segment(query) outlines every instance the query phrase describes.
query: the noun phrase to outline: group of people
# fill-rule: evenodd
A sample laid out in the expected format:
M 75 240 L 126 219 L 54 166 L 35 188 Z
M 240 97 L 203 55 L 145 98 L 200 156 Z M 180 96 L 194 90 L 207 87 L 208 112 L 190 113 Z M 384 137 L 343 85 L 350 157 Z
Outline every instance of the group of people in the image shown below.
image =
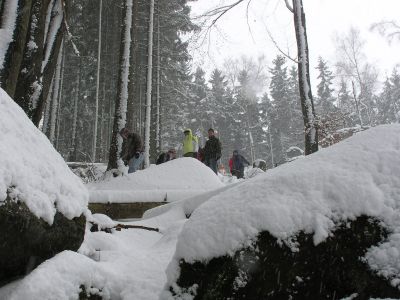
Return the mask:
M 208 139 L 203 148 L 199 147 L 198 139 L 189 128 L 184 130 L 183 148 L 183 156 L 196 158 L 210 168 L 217 174 L 218 170 L 217 171 L 218 160 L 221 158 L 222 148 L 220 140 L 215 136 L 215 132 L 213 128 L 208 129 Z M 126 166 L 128 166 L 128 173 L 132 173 L 139 169 L 144 159 L 143 145 L 141 137 L 138 134 L 129 132 L 128 128 L 124 128 L 119 132 L 124 141 L 121 154 L 121 158 Z M 243 178 L 245 164 L 249 165 L 249 163 L 236 149 L 229 161 L 229 163 L 231 174 L 239 178 Z M 177 157 L 176 149 L 172 148 L 165 152 L 160 154 L 156 162 L 157 165 L 174 159 Z
M 220 140 L 215 136 L 215 132 L 213 128 L 208 129 L 208 139 L 205 144 L 204 148 L 199 147 L 198 138 L 194 135 L 190 129 L 185 129 L 184 133 L 183 148 L 183 156 L 197 158 L 210 168 L 217 174 L 217 162 L 221 157 L 222 148 Z

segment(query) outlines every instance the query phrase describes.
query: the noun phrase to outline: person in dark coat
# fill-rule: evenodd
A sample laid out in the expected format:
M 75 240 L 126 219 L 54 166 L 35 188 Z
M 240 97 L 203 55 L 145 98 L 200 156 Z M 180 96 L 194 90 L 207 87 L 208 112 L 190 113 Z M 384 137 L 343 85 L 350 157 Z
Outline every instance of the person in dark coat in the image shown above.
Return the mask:
M 167 152 L 164 152 L 160 154 L 156 162 L 156 165 L 158 165 L 171 160 L 176 159 L 176 150 L 172 148 Z
M 132 173 L 138 170 L 144 158 L 143 145 L 141 137 L 136 133 L 131 133 L 127 128 L 123 128 L 120 132 L 120 134 L 124 141 L 123 142 L 121 154 L 120 156 L 124 163 L 124 164 L 129 166 L 128 173 Z
M 246 158 L 245 158 L 240 154 L 239 154 L 238 150 L 235 150 L 234 149 L 233 154 L 229 162 L 231 173 L 232 175 L 237 177 L 238 179 L 244 177 L 244 169 L 245 165 L 250 165 Z
M 217 174 L 217 162 L 221 157 L 222 148 L 221 144 L 219 140 L 215 135 L 214 131 L 211 127 L 208 131 L 208 135 L 209 139 L 206 142 L 204 148 L 204 163 L 209 167 Z

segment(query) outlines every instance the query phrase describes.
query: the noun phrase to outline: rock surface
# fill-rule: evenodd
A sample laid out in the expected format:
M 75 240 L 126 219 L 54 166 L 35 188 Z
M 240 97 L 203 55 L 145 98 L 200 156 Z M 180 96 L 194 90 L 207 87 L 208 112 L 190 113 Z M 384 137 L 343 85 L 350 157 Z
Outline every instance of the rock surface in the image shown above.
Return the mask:
M 8 198 L 0 208 L 0 234 L 1 238 L 0 249 L 0 283 L 5 283 L 19 276 L 24 275 L 45 260 L 64 250 L 71 250 L 76 251 L 82 243 L 84 238 L 86 218 L 82 215 L 69 220 L 58 211 L 55 215 L 54 220 L 52 225 L 37 217 L 29 210 L 25 204 Z

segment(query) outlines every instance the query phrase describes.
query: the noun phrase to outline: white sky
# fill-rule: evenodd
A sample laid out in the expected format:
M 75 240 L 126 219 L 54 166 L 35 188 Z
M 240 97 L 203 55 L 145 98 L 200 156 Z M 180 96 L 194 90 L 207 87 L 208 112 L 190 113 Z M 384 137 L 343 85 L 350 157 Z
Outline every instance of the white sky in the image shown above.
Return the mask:
M 306 22 L 310 54 L 310 69 L 312 78 L 317 76 L 315 68 L 318 56 L 321 56 L 328 61 L 333 71 L 333 64 L 335 57 L 335 47 L 333 41 L 334 36 L 346 34 L 351 26 L 358 28 L 361 32 L 362 38 L 366 41 L 365 50 L 368 61 L 376 65 L 380 71 L 381 80 L 386 74 L 390 74 L 394 66 L 400 63 L 400 41 L 394 41 L 389 45 L 387 41 L 376 32 L 369 31 L 371 24 L 384 20 L 394 20 L 400 23 L 400 0 L 303 0 L 306 17 Z M 218 28 L 213 30 L 209 38 L 201 46 L 191 50 L 195 65 L 203 67 L 208 72 L 215 67 L 221 67 L 225 57 L 239 57 L 243 54 L 256 57 L 261 54 L 265 55 L 270 63 L 278 53 L 268 36 L 266 27 L 268 27 L 274 38 L 285 52 L 288 48 L 292 57 L 296 57 L 296 45 L 292 14 L 287 10 L 284 0 L 252 0 L 248 11 L 251 34 L 247 23 L 246 12 L 247 1 L 234 8 L 219 20 L 217 24 Z M 201 0 L 191 3 L 193 15 L 198 15 L 214 7 L 235 2 L 236 0 Z

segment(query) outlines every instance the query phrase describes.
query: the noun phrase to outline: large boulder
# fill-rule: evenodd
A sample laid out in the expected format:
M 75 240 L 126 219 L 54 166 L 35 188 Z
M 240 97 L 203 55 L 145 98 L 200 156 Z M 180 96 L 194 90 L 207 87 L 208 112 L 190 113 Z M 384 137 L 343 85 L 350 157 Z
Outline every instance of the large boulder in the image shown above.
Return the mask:
M 296 299 L 347 299 L 400 298 L 400 125 L 388 125 L 369 129 L 327 149 L 273 169 L 259 176 L 245 181 L 210 198 L 195 209 L 183 227 L 178 240 L 174 257 L 167 270 L 167 285 L 160 299 Z
M 81 246 L 84 236 L 87 211 L 88 192 L 81 182 L 68 168 L 61 157 L 54 149 L 48 140 L 31 122 L 22 110 L 4 91 L 0 89 L 0 257 L 0 285 L 27 273 L 40 263 L 45 260 L 64 250 L 76 250 Z
M 360 260 L 371 246 L 376 246 L 387 238 L 387 232 L 376 219 L 361 216 L 355 220 L 343 223 L 334 230 L 332 235 L 318 245 L 314 245 L 313 235 L 302 232 L 293 237 L 296 250 L 290 245 L 279 240 L 266 231 L 261 232 L 250 246 L 244 247 L 238 250 L 234 254 L 215 258 L 206 263 L 202 262 L 187 263 L 183 260 L 180 261 L 180 276 L 175 285 L 170 287 L 170 294 L 177 299 L 209 299 L 218 300 L 229 299 L 233 300 L 240 299 L 341 299 L 351 296 L 355 299 L 386 298 L 400 298 L 400 290 L 392 286 L 389 281 L 377 275 L 368 265 L 366 261 Z

